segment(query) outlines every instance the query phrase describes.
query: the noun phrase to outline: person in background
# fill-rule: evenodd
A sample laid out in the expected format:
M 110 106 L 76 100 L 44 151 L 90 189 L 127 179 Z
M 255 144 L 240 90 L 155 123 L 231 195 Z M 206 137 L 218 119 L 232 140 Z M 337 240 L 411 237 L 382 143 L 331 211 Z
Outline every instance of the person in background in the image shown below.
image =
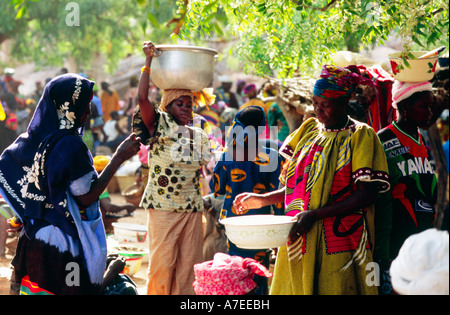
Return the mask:
M 91 128 L 93 140 L 92 152 L 95 156 L 97 147 L 100 143 L 100 139 L 103 135 L 102 132 L 104 124 L 102 108 L 101 101 L 97 94 L 98 94 L 98 85 L 94 85 L 93 96 L 91 103 L 91 108 L 93 113 L 97 112 L 97 115 L 93 114 L 92 117 L 93 119 L 91 123 Z
M 102 106 L 101 101 L 98 95 L 98 87 L 96 84 L 94 87 L 93 93 L 92 102 L 97 108 L 98 114 L 102 116 L 103 116 Z
M 130 118 L 129 119 L 129 125 L 131 125 L 132 116 L 134 112 L 134 110 L 137 104 L 138 81 L 138 79 L 136 76 L 132 76 L 130 79 L 129 84 L 129 88 L 126 93 L 125 95 L 125 99 L 124 114 L 125 115 Z
M 202 246 L 203 237 L 202 214 L 204 207 L 200 184 L 201 167 L 209 162 L 211 155 L 208 136 L 203 130 L 189 125 L 193 117 L 193 109 L 198 95 L 189 90 L 169 89 L 164 91 L 159 108 L 155 108 L 149 97 L 150 67 L 155 48 L 152 42 L 145 42 L 142 47 L 146 56 L 145 65 L 142 69 L 138 91 L 138 101 L 139 107 L 133 117 L 133 131 L 142 138 L 142 143 L 149 146 L 148 156 L 149 172 L 148 182 L 140 204 L 148 211 L 149 248 L 150 254 L 147 294 L 172 295 L 191 295 L 195 293 L 192 284 L 195 278 L 193 266 L 203 260 Z M 208 99 L 205 105 L 211 105 L 215 98 L 202 90 L 202 98 Z
M 35 84 L 35 88 L 36 88 L 32 96 L 32 97 L 35 101 L 36 105 L 38 103 L 42 95 L 43 91 L 43 86 L 41 81 L 36 81 Z
M 286 246 L 280 247 L 277 254 L 273 280 L 270 293 L 288 295 L 348 295 L 352 294 L 369 295 L 376 295 L 378 291 L 377 287 L 367 282 L 367 266 L 374 261 L 372 257 L 374 236 L 374 203 L 378 193 L 387 191 L 389 187 L 388 169 L 382 146 L 374 130 L 369 125 L 351 119 L 346 112 L 346 107 L 353 92 L 359 84 L 372 84 L 372 82 L 362 77 L 356 67 L 343 68 L 331 65 L 323 65 L 320 77 L 315 83 L 313 91 L 313 103 L 316 116 L 305 121 L 297 130 L 290 134 L 281 147 L 280 152 L 288 161 L 287 168 L 280 178 L 284 187 L 274 192 L 262 194 L 246 193 L 236 196 L 234 208 L 239 212 L 271 204 L 284 202 L 286 215 L 293 216 L 294 223 Z
M 437 194 L 437 180 L 433 166 L 433 162 L 430 156 L 421 134 L 419 128 L 427 129 L 431 123 L 432 113 L 431 109 L 434 99 L 431 82 L 408 83 L 395 80 L 392 89 L 392 105 L 397 111 L 397 119 L 388 126 L 377 133 L 383 145 L 389 168 L 391 187 L 389 193 L 381 195 L 377 203 L 375 252 L 376 258 L 383 272 L 383 283 L 379 290 L 383 294 L 388 294 L 392 291 L 388 272 L 391 261 L 395 258 L 404 242 L 409 236 L 433 227 Z
M 223 198 L 223 203 L 220 215 L 220 219 L 248 214 L 273 214 L 280 215 L 284 214 L 283 204 L 264 206 L 258 209 L 253 209 L 247 213 L 238 213 L 232 203 L 238 194 L 245 192 L 252 192 L 262 194 L 279 189 L 279 179 L 283 158 L 277 153 L 278 147 L 271 148 L 261 144 L 258 140 L 258 134 L 262 132 L 261 128 L 265 128 L 265 117 L 263 109 L 258 106 L 249 106 L 238 112 L 228 133 L 226 147 L 215 166 L 213 173 L 214 196 Z M 268 269 L 271 250 L 260 250 L 240 249 L 228 239 L 228 255 L 255 259 Z M 267 278 L 259 276 L 254 276 L 258 287 L 256 291 L 257 296 L 268 294 L 268 285 Z
M 20 294 L 60 295 L 91 294 L 99 294 L 106 265 L 106 240 L 98 202 L 99 197 L 120 165 L 139 151 L 139 139 L 133 133 L 119 147 L 108 164 L 99 176 L 94 168 L 92 156 L 82 139 L 80 132 L 90 113 L 90 104 L 94 82 L 76 74 L 71 73 L 55 77 L 47 84 L 26 133 L 21 134 L 0 156 L 0 193 L 16 215 L 10 221 L 11 227 L 22 228 L 17 247 L 16 254 L 11 264 L 14 268 L 14 277 L 10 280 L 15 284 L 20 284 Z M 68 268 L 77 272 L 76 282 L 66 281 L 68 274 Z
M 0 120 L 0 154 L 5 149 L 11 144 L 12 144 L 17 135 L 16 131 L 18 126 L 17 119 L 13 111 L 7 106 L 6 102 L 1 101 L 2 106 L 4 114 L 4 120 Z
M 83 127 L 84 129 L 82 138 L 85 143 L 90 151 L 94 154 L 96 146 L 95 140 L 96 138 L 94 137 L 96 129 L 94 128 L 98 126 L 98 124 L 100 118 L 102 122 L 102 118 L 101 116 L 98 112 L 97 106 L 91 101 L 91 106 L 90 104 L 91 112 L 91 113 L 87 119 Z
M 249 106 L 260 106 L 264 111 L 266 119 L 265 129 L 263 133 L 261 134 L 261 138 L 265 139 L 269 139 L 270 137 L 269 131 L 270 131 L 269 127 L 267 123 L 267 117 L 269 108 L 269 104 L 261 100 L 258 96 L 258 92 L 257 88 L 255 84 L 247 84 L 243 89 L 244 93 L 248 99 L 249 100 L 238 109 L 241 110 Z
M 112 223 L 117 221 L 118 217 L 117 215 L 126 210 L 128 216 L 136 210 L 136 206 L 130 203 L 119 204 L 112 202 L 110 195 L 107 189 L 102 193 L 99 197 L 100 210 L 102 214 L 102 218 L 104 223 L 105 229 L 105 234 L 112 234 L 113 230 Z M 106 166 L 110 162 L 110 158 L 106 156 L 101 156 L 99 155 L 94 157 L 93 161 L 95 170 L 100 174 Z
M 244 95 L 243 93 L 243 89 L 246 84 L 246 81 L 244 80 L 239 79 L 236 83 L 236 91 L 235 95 L 238 103 L 238 106 L 241 107 L 247 100 Z
M 111 112 L 114 111 L 119 111 L 120 109 L 119 101 L 119 97 L 116 91 L 111 89 L 109 83 L 105 81 L 104 80 L 101 84 L 102 92 L 100 98 L 102 108 L 103 118 L 103 119 L 105 123 L 109 120 L 111 119 Z
M 111 118 L 103 125 L 102 132 L 103 137 L 101 139 L 99 145 L 105 146 L 109 147 L 113 152 L 117 147 L 127 136 L 122 130 L 119 126 L 118 121 L 120 117 L 118 111 L 112 111 L 110 114 Z
M 244 86 L 243 91 L 244 94 L 248 99 L 246 103 L 239 107 L 239 111 L 249 106 L 259 106 L 263 108 L 266 116 L 268 112 L 269 106 L 264 102 L 260 99 L 258 97 L 258 90 L 255 84 L 251 83 Z
M 238 109 L 239 105 L 237 101 L 235 93 L 231 91 L 232 86 L 233 82 L 227 75 L 223 75 L 219 77 L 219 80 L 221 84 L 218 88 L 216 92 L 217 94 L 217 101 L 223 101 L 229 107 Z
M 20 134 L 26 131 L 27 128 L 32 116 L 34 112 L 34 109 L 36 105 L 34 99 L 21 99 L 17 101 L 18 107 L 16 110 L 16 113 L 18 125 L 17 134 Z
M 267 115 L 267 122 L 269 127 L 277 127 L 277 138 L 272 137 L 275 135 L 270 134 L 272 140 L 276 140 L 281 145 L 286 138 L 289 134 L 289 127 L 282 111 L 278 104 L 274 102 L 268 102 L 269 109 Z M 272 97 L 276 95 L 276 90 L 274 86 L 270 84 L 264 84 L 264 97 Z
M 269 110 L 268 111 L 268 123 L 269 127 L 277 127 L 277 138 L 273 140 L 276 140 L 281 145 L 287 137 L 289 134 L 289 127 L 282 111 L 278 104 L 274 102 L 270 106 Z

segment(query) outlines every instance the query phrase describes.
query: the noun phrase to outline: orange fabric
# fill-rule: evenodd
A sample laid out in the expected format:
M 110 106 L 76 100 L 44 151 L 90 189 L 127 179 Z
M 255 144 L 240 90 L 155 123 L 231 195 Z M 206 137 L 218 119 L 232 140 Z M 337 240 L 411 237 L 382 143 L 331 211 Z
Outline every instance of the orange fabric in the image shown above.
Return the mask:
M 120 109 L 119 101 L 119 97 L 116 91 L 113 91 L 111 95 L 107 92 L 103 92 L 101 95 L 101 101 L 103 116 L 104 122 L 111 120 L 111 115 L 109 114 L 113 111 L 119 111 Z
M 195 279 L 193 266 L 203 261 L 203 255 L 202 251 L 203 239 L 202 212 L 181 213 L 149 209 L 148 214 L 149 248 L 150 252 L 147 291 L 147 295 L 194 295 L 195 293 L 192 285 Z

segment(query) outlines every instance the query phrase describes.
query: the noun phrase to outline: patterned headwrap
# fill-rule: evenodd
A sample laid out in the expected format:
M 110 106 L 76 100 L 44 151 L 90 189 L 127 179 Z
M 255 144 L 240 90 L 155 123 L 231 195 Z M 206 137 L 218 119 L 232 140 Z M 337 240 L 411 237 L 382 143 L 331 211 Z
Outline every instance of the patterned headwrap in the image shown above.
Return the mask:
M 210 105 L 214 104 L 215 100 L 215 96 L 212 88 L 206 88 L 198 92 L 192 92 L 191 90 L 183 89 L 173 89 L 163 90 L 163 94 L 161 99 L 160 110 L 165 111 L 168 105 L 173 101 L 183 96 L 191 97 L 194 107 L 200 107 L 204 106 L 208 107 Z
M 25 229 L 28 236 L 32 236 L 34 231 L 38 229 L 40 224 L 46 224 L 50 223 L 60 228 L 72 237 L 76 237 L 77 233 L 75 228 L 67 214 L 66 190 L 71 181 L 84 176 L 91 177 L 96 175 L 91 163 L 85 161 L 92 159 L 77 130 L 80 125 L 81 118 L 90 103 L 94 83 L 76 74 L 64 74 L 53 79 L 47 84 L 26 132 L 20 135 L 13 144 L 6 149 L 0 157 L 0 193 L 25 225 Z M 60 154 L 60 163 L 45 163 L 48 153 L 62 142 L 70 144 Z M 49 173 L 58 174 L 61 178 L 50 178 Z M 47 203 L 53 205 L 50 212 L 46 207 Z M 72 153 L 85 151 L 85 155 Z
M 21 134 L 0 156 L 0 194 L 5 200 L 24 225 L 24 232 L 28 240 L 36 240 L 43 248 L 49 245 L 54 253 L 62 253 L 58 259 L 60 266 L 67 266 L 65 262 L 74 262 L 82 270 L 88 270 L 90 283 L 101 286 L 106 265 L 106 240 L 98 199 L 80 210 L 74 196 L 86 195 L 90 190 L 92 182 L 98 175 L 93 166 L 92 155 L 83 141 L 78 129 L 81 125 L 83 114 L 86 113 L 92 99 L 94 82 L 76 74 L 67 73 L 54 78 L 46 86 L 26 132 Z M 32 261 L 33 267 L 29 275 L 37 283 L 51 292 L 62 290 L 61 283 L 54 283 L 63 273 L 58 273 L 59 268 L 55 268 L 55 273 L 50 276 L 47 268 L 43 273 L 38 272 L 48 259 Z M 83 279 L 80 286 L 66 289 L 78 292 L 86 287 Z M 55 228 L 44 229 L 47 225 Z M 42 252 L 50 253 L 49 249 Z
M 373 82 L 369 79 L 362 77 L 359 70 L 356 66 L 350 66 L 343 68 L 332 65 L 323 65 L 320 75 L 320 79 L 317 80 L 314 87 L 313 94 L 322 98 L 333 99 L 343 96 L 350 96 L 356 89 L 359 84 L 366 85 L 373 85 Z

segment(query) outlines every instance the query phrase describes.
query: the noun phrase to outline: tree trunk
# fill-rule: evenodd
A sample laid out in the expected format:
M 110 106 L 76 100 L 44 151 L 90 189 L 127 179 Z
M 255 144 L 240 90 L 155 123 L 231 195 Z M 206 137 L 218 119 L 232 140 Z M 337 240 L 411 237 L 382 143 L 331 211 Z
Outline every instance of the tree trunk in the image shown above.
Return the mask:
M 435 123 L 428 130 L 429 141 L 434 160 L 435 160 L 437 180 L 438 181 L 436 189 L 437 189 L 437 193 L 436 214 L 434 227 L 439 230 L 441 229 L 443 223 L 444 213 L 446 201 L 446 192 L 447 187 L 448 175 L 446 168 L 446 162 L 438 129 Z
M 303 114 L 299 113 L 296 108 L 289 104 L 285 102 L 282 98 L 278 97 L 277 96 L 276 101 L 276 102 L 279 106 L 284 116 L 289 127 L 289 133 L 291 133 L 297 129 L 301 124 L 303 120 Z

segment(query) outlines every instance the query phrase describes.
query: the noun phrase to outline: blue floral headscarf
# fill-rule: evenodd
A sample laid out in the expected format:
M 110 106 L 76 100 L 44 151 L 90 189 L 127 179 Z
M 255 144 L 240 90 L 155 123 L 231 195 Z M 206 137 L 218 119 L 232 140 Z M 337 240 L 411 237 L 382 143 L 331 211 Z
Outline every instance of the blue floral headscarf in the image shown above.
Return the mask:
M 81 126 L 81 119 L 90 103 L 93 93 L 94 82 L 75 74 L 65 74 L 55 78 L 47 84 L 26 132 L 20 135 L 0 156 L 0 193 L 24 224 L 25 231 L 30 238 L 41 227 L 52 224 L 58 227 L 71 236 L 77 237 L 77 231 L 67 207 L 66 192 L 71 182 L 83 176 L 95 177 L 97 175 L 93 167 L 92 158 L 77 129 Z M 46 160 L 50 151 L 59 153 L 52 154 L 51 162 Z M 87 192 L 80 186 L 79 191 L 80 195 Z

